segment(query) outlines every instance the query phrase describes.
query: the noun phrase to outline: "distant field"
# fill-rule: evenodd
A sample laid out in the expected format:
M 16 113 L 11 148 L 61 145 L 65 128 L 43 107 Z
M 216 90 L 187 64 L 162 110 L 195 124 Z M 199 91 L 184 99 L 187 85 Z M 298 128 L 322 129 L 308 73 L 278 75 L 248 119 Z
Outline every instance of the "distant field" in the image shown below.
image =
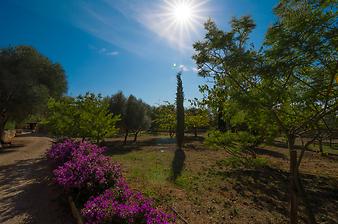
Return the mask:
M 288 172 L 288 152 L 285 148 L 273 146 L 265 146 L 256 151 L 260 158 L 265 158 L 269 164 L 255 169 L 241 168 L 230 168 L 225 162 L 228 155 L 222 150 L 207 149 L 202 143 L 202 138 L 189 137 L 185 145 L 184 154 L 175 154 L 175 140 L 163 135 L 157 136 L 141 136 L 137 144 L 129 142 L 126 146 L 122 145 L 121 139 L 114 139 L 108 143 L 110 147 L 109 153 L 114 160 L 122 164 L 124 173 L 132 187 L 153 198 L 160 206 L 169 212 L 173 207 L 187 222 L 195 224 L 218 223 L 288 223 L 288 209 L 287 188 Z M 337 189 L 338 183 L 338 156 L 322 157 L 313 152 L 306 152 L 300 169 L 302 174 L 303 182 L 309 198 L 318 223 L 338 223 L 338 193 Z M 179 177 L 173 181 L 173 161 L 175 157 L 174 169 L 179 168 L 184 159 L 184 166 Z M 300 212 L 304 219 L 304 211 Z M 179 218 L 178 223 L 183 223 Z

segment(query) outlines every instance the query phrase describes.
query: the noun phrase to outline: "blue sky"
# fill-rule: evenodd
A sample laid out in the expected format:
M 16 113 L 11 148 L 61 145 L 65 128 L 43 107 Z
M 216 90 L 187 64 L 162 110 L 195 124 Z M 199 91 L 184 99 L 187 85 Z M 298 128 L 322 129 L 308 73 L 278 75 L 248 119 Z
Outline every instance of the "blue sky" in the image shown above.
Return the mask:
M 182 0 L 82 0 L 2 0 L 0 4 L 0 47 L 20 45 L 31 45 L 55 62 L 61 63 L 66 72 L 69 87 L 68 94 L 74 96 L 90 91 L 104 95 L 110 95 L 121 89 L 126 95 L 133 94 L 150 104 L 154 105 L 166 100 L 173 101 L 175 97 L 176 85 L 175 75 L 178 67 L 184 68 L 183 81 L 186 100 L 201 96 L 198 90 L 198 85 L 204 80 L 196 75 L 194 62 L 191 58 L 193 54 L 192 43 L 204 37 L 202 23 L 209 17 L 215 20 L 219 27 L 229 30 L 229 21 L 234 16 L 251 15 L 257 24 L 256 28 L 251 37 L 255 45 L 259 46 L 263 40 L 265 32 L 275 19 L 271 9 L 277 4 L 277 0 L 213 0 L 205 1 L 191 0 L 193 5 L 199 6 L 194 9 L 195 21 L 189 29 L 179 33 L 177 28 L 169 26 L 171 17 L 167 17 L 173 2 Z M 177 64 L 175 69 L 172 64 Z

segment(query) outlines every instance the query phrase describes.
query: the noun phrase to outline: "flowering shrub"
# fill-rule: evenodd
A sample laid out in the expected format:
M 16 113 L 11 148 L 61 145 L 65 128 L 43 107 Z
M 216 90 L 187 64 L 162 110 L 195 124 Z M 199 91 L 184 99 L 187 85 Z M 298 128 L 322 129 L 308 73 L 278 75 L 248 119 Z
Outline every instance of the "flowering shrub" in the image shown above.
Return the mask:
M 118 164 L 114 164 L 109 158 L 102 155 L 91 154 L 87 154 L 75 153 L 71 159 L 53 171 L 57 183 L 62 186 L 67 190 L 82 189 L 86 189 L 92 191 L 92 189 L 113 187 L 117 179 L 121 176 L 120 167 Z
M 47 158 L 54 162 L 56 165 L 60 165 L 64 163 L 69 160 L 71 156 L 71 152 L 76 151 L 76 150 L 79 146 L 79 143 L 71 140 L 70 139 L 66 139 L 65 141 L 60 143 L 54 144 L 52 146 L 47 152 Z
M 114 189 L 108 189 L 101 195 L 92 197 L 86 202 L 81 212 L 88 224 L 111 223 L 125 223 L 132 224 L 136 223 L 153 224 L 168 224 L 174 222 L 174 217 L 166 214 L 159 210 L 154 208 L 151 200 L 145 198 L 139 193 L 133 192 L 128 186 L 122 178 L 120 180 Z
M 47 157 L 59 166 L 53 172 L 56 182 L 66 190 L 71 193 L 75 193 L 82 200 L 80 206 L 83 208 L 81 212 L 88 224 L 105 223 L 121 223 L 132 224 L 136 223 L 153 224 L 161 224 L 174 223 L 174 217 L 154 208 L 152 201 L 143 197 L 142 193 L 138 193 L 131 190 L 121 174 L 120 165 L 113 162 L 110 158 L 103 155 L 105 148 L 99 147 L 88 142 L 78 142 L 70 140 L 65 140 L 64 142 L 53 145 L 51 149 L 47 152 Z

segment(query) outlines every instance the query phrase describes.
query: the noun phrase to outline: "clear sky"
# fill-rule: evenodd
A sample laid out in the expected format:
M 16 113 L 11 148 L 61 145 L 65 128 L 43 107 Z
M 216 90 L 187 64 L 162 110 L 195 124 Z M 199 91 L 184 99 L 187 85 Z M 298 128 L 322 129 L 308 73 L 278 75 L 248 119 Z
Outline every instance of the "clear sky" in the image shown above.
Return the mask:
M 184 89 L 186 99 L 200 97 L 198 86 L 204 80 L 197 76 L 194 63 L 191 58 L 193 54 L 192 43 L 204 37 L 202 23 L 209 17 L 215 20 L 219 27 L 229 30 L 229 21 L 234 16 L 251 15 L 257 24 L 256 28 L 251 37 L 256 46 L 260 46 L 263 40 L 265 32 L 275 19 L 272 12 L 273 7 L 277 4 L 277 0 L 148 0 L 12 0 L 0 0 L 0 47 L 20 45 L 31 45 L 55 62 L 61 63 L 66 73 L 69 87 L 68 94 L 74 96 L 90 91 L 104 95 L 110 95 L 121 89 L 126 95 L 133 94 L 148 103 L 154 105 L 166 100 L 173 101 L 175 97 L 176 85 L 176 71 L 182 68 Z M 175 6 L 183 2 L 190 7 L 189 18 Z M 178 12 L 181 16 L 180 21 L 176 21 Z

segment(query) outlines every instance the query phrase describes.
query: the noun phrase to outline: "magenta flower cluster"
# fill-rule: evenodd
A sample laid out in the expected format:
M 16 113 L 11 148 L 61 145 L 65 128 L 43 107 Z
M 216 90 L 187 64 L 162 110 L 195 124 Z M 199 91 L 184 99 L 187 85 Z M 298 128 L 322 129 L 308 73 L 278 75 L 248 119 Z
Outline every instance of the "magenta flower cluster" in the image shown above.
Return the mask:
M 70 140 L 65 140 L 64 142 L 53 145 L 47 153 L 47 157 L 58 167 L 53 171 L 56 182 L 68 192 L 75 193 L 76 197 L 80 197 L 84 198 L 81 213 L 88 224 L 110 223 L 143 224 L 161 224 L 174 223 L 174 217 L 165 213 L 154 207 L 153 202 L 138 192 L 131 190 L 123 177 L 121 173 L 120 165 L 114 162 L 108 157 L 103 155 L 105 148 L 99 147 L 88 142 L 78 142 Z
M 155 208 L 151 200 L 144 197 L 141 193 L 132 191 L 125 182 L 123 178 L 120 178 L 115 188 L 107 189 L 102 195 L 91 197 L 85 204 L 81 212 L 84 217 L 86 217 L 87 223 L 93 224 L 106 223 L 124 223 L 129 224 L 133 223 L 152 224 L 165 224 L 174 223 L 174 217 L 165 213 L 160 210 Z

